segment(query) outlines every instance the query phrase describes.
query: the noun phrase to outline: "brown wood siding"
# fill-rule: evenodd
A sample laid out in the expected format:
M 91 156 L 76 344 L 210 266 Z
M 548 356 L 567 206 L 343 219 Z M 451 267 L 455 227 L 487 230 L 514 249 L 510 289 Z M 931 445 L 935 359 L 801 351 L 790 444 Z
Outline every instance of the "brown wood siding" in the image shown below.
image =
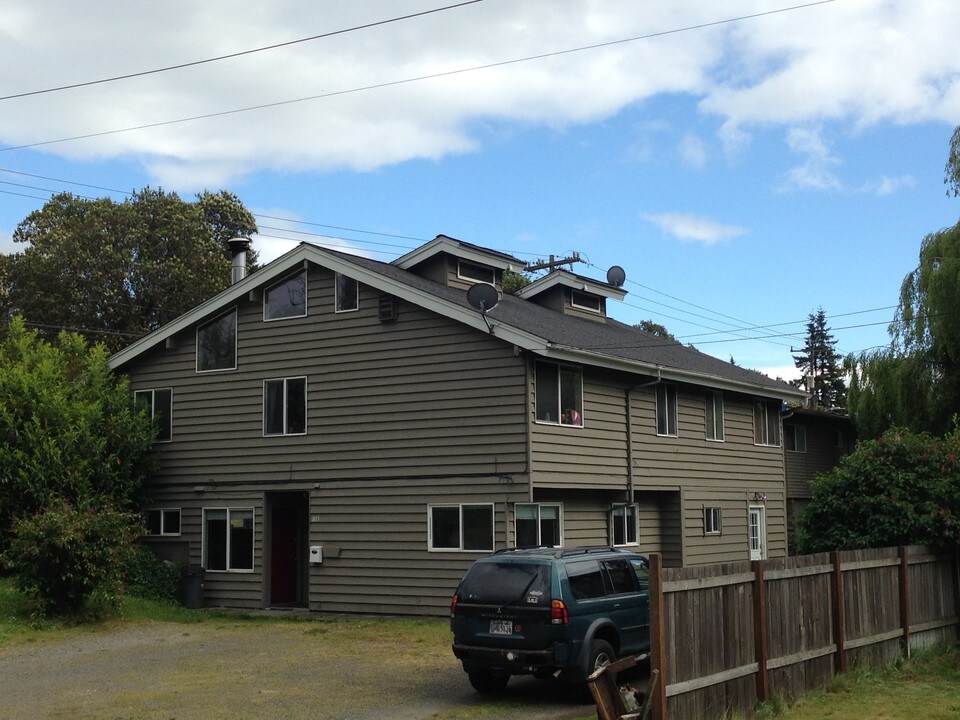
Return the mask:
M 706 440 L 705 407 L 705 390 L 680 385 L 677 392 L 678 432 L 676 437 L 658 436 L 656 429 L 656 396 L 654 387 L 642 388 L 632 394 L 634 445 L 634 486 L 636 491 L 671 486 L 683 488 L 682 526 L 683 564 L 703 564 L 747 559 L 749 555 L 747 536 L 747 508 L 756 493 L 765 495 L 767 537 L 767 557 L 784 556 L 787 551 L 786 520 L 782 448 L 754 445 L 753 404 L 750 398 L 724 393 L 724 442 Z M 703 536 L 703 509 L 704 505 L 722 508 L 724 527 L 721 536 Z
M 531 467 L 535 486 L 551 487 L 611 489 L 627 490 L 626 407 L 624 389 L 610 379 L 609 375 L 583 368 L 583 427 L 564 426 L 535 422 L 532 427 Z M 529 413 L 531 418 L 535 418 L 535 379 L 531 386 Z M 531 366 L 531 377 L 536 376 Z
M 162 558 L 165 545 L 184 546 L 188 549 L 189 565 L 202 565 L 202 518 L 204 509 L 236 508 L 254 508 L 254 562 L 253 571 L 206 571 L 204 585 L 204 601 L 206 606 L 221 606 L 259 608 L 263 603 L 263 492 L 252 488 L 238 487 L 216 488 L 216 492 L 200 491 L 191 487 L 166 488 L 162 486 L 150 485 L 149 508 L 181 508 L 181 534 L 177 537 L 146 538 L 144 542 L 149 547 L 155 548 Z
M 489 552 L 428 551 L 428 508 L 429 504 L 494 503 L 495 549 L 508 547 L 507 523 L 512 523 L 512 504 L 527 500 L 526 484 L 521 477 L 511 485 L 496 477 L 482 479 L 466 478 L 404 480 L 346 481 L 326 484 L 311 493 L 311 543 L 324 545 L 324 562 L 310 568 L 310 607 L 324 611 L 443 615 L 448 612 L 450 599 L 460 579 L 472 562 Z
M 185 332 L 174 350 L 156 350 L 130 371 L 133 389 L 173 387 L 173 442 L 158 445 L 163 481 L 226 480 L 242 474 L 261 480 L 286 481 L 469 474 L 504 474 L 526 472 L 526 406 L 523 400 L 526 381 L 524 361 L 514 357 L 512 346 L 418 307 L 402 302 L 398 322 L 382 323 L 377 319 L 377 291 L 361 285 L 359 312 L 333 313 L 333 273 L 314 267 L 308 281 L 309 316 L 264 323 L 260 301 L 242 303 L 238 321 L 238 370 L 215 373 L 195 373 L 195 334 Z M 306 436 L 262 437 L 263 380 L 306 375 L 307 379 L 307 432 Z
M 809 498 L 813 495 L 811 483 L 816 475 L 833 469 L 847 450 L 843 447 L 838 447 L 837 431 L 839 427 L 836 422 L 819 421 L 815 418 L 796 416 L 784 421 L 784 425 L 804 426 L 806 435 L 806 452 L 785 451 L 785 468 L 788 498 Z M 845 437 L 850 435 L 849 429 L 844 429 Z
M 179 537 L 150 538 L 145 542 L 162 554 L 163 546 L 188 545 L 190 564 L 202 563 L 202 508 L 254 507 L 254 572 L 206 572 L 205 605 L 257 608 L 267 605 L 269 592 L 262 586 L 265 575 L 264 538 L 266 493 L 282 489 L 310 492 L 308 546 L 321 545 L 324 549 L 323 563 L 307 565 L 309 609 L 326 611 L 426 615 L 443 615 L 448 611 L 450 598 L 458 582 L 473 561 L 489 552 L 428 551 L 428 507 L 432 504 L 494 504 L 495 550 L 509 546 L 507 530 L 513 519 L 513 505 L 527 499 L 525 478 L 517 478 L 511 486 L 498 477 L 402 480 L 344 480 L 314 485 L 267 484 L 248 487 L 221 485 L 201 493 L 186 487 L 156 487 L 149 507 L 181 507 L 181 533 Z

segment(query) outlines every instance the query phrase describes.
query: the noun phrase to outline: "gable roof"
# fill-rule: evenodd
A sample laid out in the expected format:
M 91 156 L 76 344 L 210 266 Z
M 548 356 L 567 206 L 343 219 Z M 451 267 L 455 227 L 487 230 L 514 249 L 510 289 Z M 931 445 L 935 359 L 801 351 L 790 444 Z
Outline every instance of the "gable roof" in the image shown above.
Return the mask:
M 492 266 L 497 269 L 518 272 L 526 266 L 525 262 L 509 254 L 472 244 L 441 234 L 429 242 L 394 260 L 391 264 L 404 269 L 409 269 L 441 252 L 446 252 L 469 261 Z
M 621 300 L 627 295 L 627 291 L 609 283 L 600 281 L 564 270 L 558 269 L 520 289 L 516 294 L 519 298 L 526 299 L 532 297 L 552 287 L 560 285 L 605 297 Z
M 178 318 L 114 354 L 109 360 L 110 368 L 118 369 L 175 335 L 215 316 L 253 291 L 266 287 L 298 268 L 312 263 L 349 276 L 362 283 L 484 332 L 491 332 L 500 339 L 545 358 L 563 362 L 579 363 L 667 380 L 685 382 L 776 399 L 805 398 L 805 394 L 783 382 L 731 364 L 679 343 L 662 338 L 611 319 L 604 324 L 560 313 L 515 296 L 505 295 L 500 303 L 483 317 L 467 303 L 465 290 L 453 288 L 415 274 L 394 263 L 387 263 L 331 250 L 307 243 L 302 244 Z

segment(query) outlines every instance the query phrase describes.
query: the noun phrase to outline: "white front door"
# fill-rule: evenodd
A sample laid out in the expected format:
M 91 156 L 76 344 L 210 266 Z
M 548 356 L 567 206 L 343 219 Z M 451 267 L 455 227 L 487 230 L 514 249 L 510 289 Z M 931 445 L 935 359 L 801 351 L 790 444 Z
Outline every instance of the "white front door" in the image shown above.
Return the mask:
M 750 554 L 750 560 L 761 560 L 766 558 L 766 541 L 765 510 L 764 506 L 750 506 L 748 518 L 748 531 Z

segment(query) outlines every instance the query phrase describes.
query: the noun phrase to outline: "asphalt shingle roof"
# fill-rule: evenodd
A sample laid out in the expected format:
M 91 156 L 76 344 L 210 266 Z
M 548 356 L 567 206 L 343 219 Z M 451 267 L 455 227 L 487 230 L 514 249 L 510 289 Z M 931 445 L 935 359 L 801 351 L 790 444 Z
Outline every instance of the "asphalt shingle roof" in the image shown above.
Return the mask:
M 654 335 L 610 318 L 604 323 L 568 315 L 510 295 L 503 295 L 501 303 L 486 315 L 493 323 L 501 322 L 544 339 L 557 346 L 586 351 L 615 358 L 751 385 L 771 391 L 782 391 L 787 395 L 796 395 L 798 391 L 783 381 L 772 379 L 761 373 L 734 365 L 689 346 Z M 327 251 L 350 262 L 424 292 L 467 308 L 466 292 L 420 276 L 390 264 L 367 258 L 331 251 Z

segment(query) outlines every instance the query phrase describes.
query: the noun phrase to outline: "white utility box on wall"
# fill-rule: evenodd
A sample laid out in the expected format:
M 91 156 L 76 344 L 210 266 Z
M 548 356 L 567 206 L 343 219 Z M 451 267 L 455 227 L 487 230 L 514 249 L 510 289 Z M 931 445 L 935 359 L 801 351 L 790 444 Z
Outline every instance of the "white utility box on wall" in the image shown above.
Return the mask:
M 312 564 L 321 564 L 323 560 L 323 547 L 318 545 L 319 546 L 311 546 L 309 552 L 309 562 Z

